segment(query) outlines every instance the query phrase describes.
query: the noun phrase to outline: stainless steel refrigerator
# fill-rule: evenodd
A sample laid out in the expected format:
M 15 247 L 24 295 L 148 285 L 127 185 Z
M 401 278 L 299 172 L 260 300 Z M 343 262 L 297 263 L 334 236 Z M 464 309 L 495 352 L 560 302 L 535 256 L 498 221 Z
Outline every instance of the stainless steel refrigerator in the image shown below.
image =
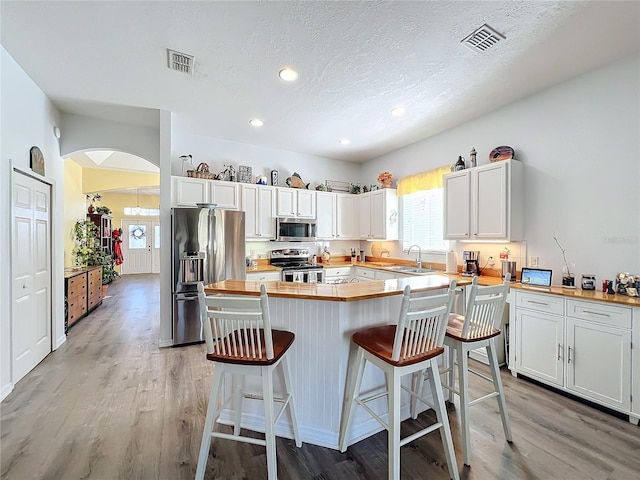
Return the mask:
M 172 241 L 172 285 L 173 307 L 172 321 L 173 329 L 173 346 L 204 341 L 198 306 L 197 284 L 202 281 L 206 285 L 211 283 L 228 279 L 246 279 L 245 254 L 245 212 L 210 208 L 184 207 L 171 209 Z

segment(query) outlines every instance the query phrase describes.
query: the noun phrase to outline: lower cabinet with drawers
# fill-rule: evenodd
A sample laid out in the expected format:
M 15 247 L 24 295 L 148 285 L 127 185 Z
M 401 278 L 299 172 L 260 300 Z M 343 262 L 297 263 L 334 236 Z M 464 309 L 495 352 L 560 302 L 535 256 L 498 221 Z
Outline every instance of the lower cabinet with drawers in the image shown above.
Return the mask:
M 102 266 L 95 266 L 78 269 L 73 269 L 65 272 L 65 303 L 66 307 L 65 326 L 65 332 L 74 324 L 93 310 L 102 303 Z
M 511 307 L 510 358 L 509 367 L 515 375 L 523 375 L 620 412 L 630 415 L 630 421 L 637 424 L 639 399 L 635 398 L 632 407 L 632 389 L 634 382 L 640 382 L 640 375 L 634 373 L 636 380 L 632 379 L 632 365 L 639 363 L 632 359 L 632 340 L 633 328 L 640 329 L 640 318 L 636 318 L 640 309 L 599 301 L 589 301 L 548 294 L 541 294 L 515 290 Z

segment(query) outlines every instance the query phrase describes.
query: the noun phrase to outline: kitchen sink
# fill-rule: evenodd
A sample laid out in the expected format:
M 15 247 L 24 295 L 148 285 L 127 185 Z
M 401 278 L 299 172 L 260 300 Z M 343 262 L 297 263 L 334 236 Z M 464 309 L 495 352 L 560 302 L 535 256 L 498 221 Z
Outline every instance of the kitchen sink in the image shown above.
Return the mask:
M 403 273 L 416 273 L 420 274 L 425 273 L 431 273 L 437 271 L 429 268 L 422 268 L 418 269 L 417 267 L 407 266 L 393 266 L 391 267 L 387 267 L 388 270 L 390 270 Z

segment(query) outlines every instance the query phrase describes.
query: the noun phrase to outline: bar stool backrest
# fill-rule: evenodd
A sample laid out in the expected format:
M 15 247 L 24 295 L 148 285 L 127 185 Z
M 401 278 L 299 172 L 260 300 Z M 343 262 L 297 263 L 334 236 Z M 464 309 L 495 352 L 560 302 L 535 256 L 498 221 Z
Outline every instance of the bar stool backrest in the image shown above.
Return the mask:
M 261 285 L 259 298 L 244 296 L 233 297 L 227 296 L 206 295 L 204 291 L 204 284 L 198 283 L 198 291 L 201 320 L 208 354 L 223 357 L 240 360 L 262 358 L 266 352 L 266 358 L 270 360 L 274 358 L 274 352 L 267 295 L 265 287 Z
M 454 279 L 451 283 L 447 293 L 441 295 L 411 298 L 410 286 L 405 286 L 398 324 L 395 335 L 392 356 L 392 360 L 396 362 L 419 355 L 443 345 L 448 318 L 454 301 L 456 283 Z
M 490 334 L 494 329 L 500 329 L 507 296 L 510 286 L 510 274 L 507 273 L 502 284 L 494 286 L 490 286 L 482 287 L 478 286 L 478 277 L 473 277 L 471 289 L 467 305 L 462 333 L 462 338 L 471 338 Z

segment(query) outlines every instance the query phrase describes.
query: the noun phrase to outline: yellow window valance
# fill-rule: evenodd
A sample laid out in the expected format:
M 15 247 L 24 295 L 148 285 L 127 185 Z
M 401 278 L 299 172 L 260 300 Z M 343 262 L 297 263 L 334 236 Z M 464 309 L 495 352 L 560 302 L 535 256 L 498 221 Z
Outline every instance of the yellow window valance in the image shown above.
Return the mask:
M 406 195 L 423 190 L 429 190 L 443 187 L 443 175 L 450 172 L 450 166 L 443 166 L 430 171 L 424 172 L 399 179 L 397 183 L 397 195 Z

